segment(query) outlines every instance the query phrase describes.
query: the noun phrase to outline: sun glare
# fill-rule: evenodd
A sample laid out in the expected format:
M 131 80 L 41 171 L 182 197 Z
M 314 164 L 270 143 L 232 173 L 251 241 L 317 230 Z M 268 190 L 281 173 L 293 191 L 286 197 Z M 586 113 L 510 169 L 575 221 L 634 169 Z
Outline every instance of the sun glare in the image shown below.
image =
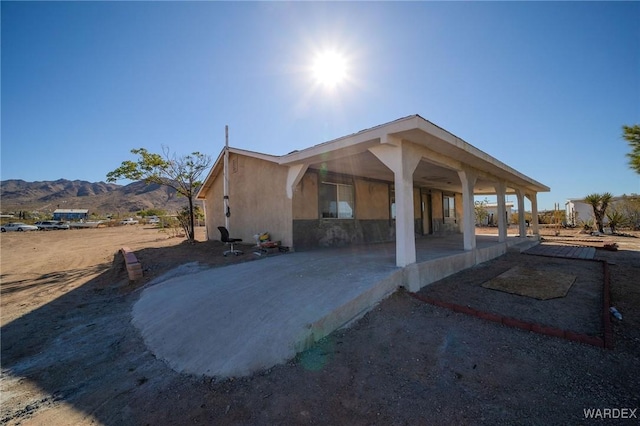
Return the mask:
M 316 82 L 328 88 L 332 88 L 344 81 L 347 77 L 348 68 L 346 58 L 337 52 L 332 50 L 328 50 L 317 54 L 314 59 L 312 70 L 313 76 Z

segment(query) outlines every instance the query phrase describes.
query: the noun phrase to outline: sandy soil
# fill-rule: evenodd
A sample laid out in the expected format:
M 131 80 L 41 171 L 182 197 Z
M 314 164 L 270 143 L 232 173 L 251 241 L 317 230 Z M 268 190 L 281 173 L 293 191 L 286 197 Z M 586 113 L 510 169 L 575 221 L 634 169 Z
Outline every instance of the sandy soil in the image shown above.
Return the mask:
M 625 315 L 622 322 L 614 321 L 615 350 L 607 350 L 510 328 L 422 303 L 403 292 L 396 293 L 348 329 L 339 330 L 287 363 L 248 377 L 221 381 L 177 374 L 149 353 L 131 322 L 131 308 L 145 282 L 181 264 L 196 261 L 214 266 L 261 259 L 252 255 L 222 258 L 223 244 L 203 241 L 203 231 L 199 228 L 195 244 L 151 228 L 133 227 L 1 234 L 1 331 L 2 355 L 0 424 L 106 424 L 110 425 L 177 424 L 585 424 L 585 409 L 637 409 L 627 423 L 636 425 L 640 414 L 640 275 L 640 237 L 590 237 L 571 232 L 547 238 L 557 244 L 589 244 L 597 246 L 616 240 L 621 249 L 616 252 L 598 250 L 597 256 L 610 262 L 612 303 Z M 602 271 L 589 262 L 509 254 L 424 288 L 422 293 L 448 301 L 559 326 L 574 327 L 585 333 L 600 334 L 598 288 Z M 520 263 L 533 268 L 556 268 L 577 273 L 576 289 L 592 289 L 551 304 L 480 288 L 481 283 Z M 134 250 L 145 268 L 145 278 L 136 284 L 129 283 L 118 249 L 125 244 Z

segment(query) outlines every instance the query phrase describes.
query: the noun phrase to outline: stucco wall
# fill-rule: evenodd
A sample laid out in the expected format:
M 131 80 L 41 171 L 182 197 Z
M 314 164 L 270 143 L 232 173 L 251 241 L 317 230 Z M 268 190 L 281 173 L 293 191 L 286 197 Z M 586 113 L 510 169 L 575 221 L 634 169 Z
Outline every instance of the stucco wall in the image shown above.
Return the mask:
M 242 238 L 244 243 L 250 244 L 255 242 L 254 235 L 266 231 L 270 233 L 273 240 L 281 241 L 283 245 L 291 246 L 293 242 L 292 235 L 292 202 L 286 195 L 286 183 L 288 168 L 268 161 L 252 157 L 230 153 L 229 158 L 229 205 L 231 214 L 229 218 L 229 230 L 231 237 Z M 207 223 L 208 238 L 219 240 L 220 235 L 216 227 L 225 225 L 223 197 L 223 176 L 221 171 L 206 195 Z
M 299 186 L 304 185 L 304 190 L 298 188 L 294 194 L 294 213 L 293 230 L 294 248 L 299 249 L 307 249 L 317 247 L 336 247 L 357 244 L 395 241 L 395 222 L 389 218 L 389 183 L 371 181 L 355 178 L 354 183 L 356 215 L 354 220 L 332 219 L 320 219 L 317 209 L 318 203 L 317 180 L 305 175 Z M 459 225 L 462 213 L 462 201 L 461 194 L 455 194 L 456 210 L 456 218 L 443 218 L 442 191 L 432 190 L 431 197 L 433 233 L 442 235 L 460 232 Z M 413 196 L 414 202 L 414 221 L 416 233 L 422 233 L 421 188 L 414 188 Z M 316 209 L 314 214 L 308 205 L 312 205 Z M 314 190 L 312 195 L 310 188 Z M 428 203 L 424 206 L 428 209 Z
M 388 220 L 390 207 L 389 204 L 389 184 L 384 182 L 374 181 L 357 178 L 354 180 L 355 188 L 355 205 L 356 209 L 355 214 L 357 219 L 362 220 Z
M 254 242 L 253 236 L 258 233 L 268 231 L 271 235 L 272 240 L 280 240 L 284 246 L 292 246 L 292 201 L 286 196 L 286 184 L 288 168 L 271 162 L 251 157 L 237 155 L 230 155 L 229 190 L 231 212 L 230 223 L 230 232 L 248 242 Z
M 355 219 L 323 219 L 319 217 L 318 196 L 318 175 L 316 170 L 308 170 L 295 188 L 292 200 L 286 197 L 286 184 L 288 168 L 262 159 L 231 153 L 229 160 L 229 182 L 230 208 L 229 229 L 232 236 L 243 239 L 245 243 L 253 243 L 255 234 L 268 231 L 274 240 L 280 240 L 282 244 L 298 249 L 391 241 L 395 241 L 395 222 L 390 219 L 389 192 L 390 183 L 358 178 L 353 178 L 355 211 Z M 221 171 L 207 192 L 205 202 L 208 239 L 220 240 L 217 227 L 225 224 L 223 201 L 223 177 Z M 457 220 L 443 218 L 442 191 L 431 190 L 432 224 L 434 234 L 459 233 L 462 204 L 461 194 L 455 195 Z M 414 188 L 414 209 L 416 232 L 421 231 L 421 197 L 419 188 Z
M 319 210 L 318 203 L 318 175 L 314 172 L 307 172 L 300 181 L 296 187 L 293 194 L 293 219 L 298 220 L 317 219 Z
M 415 188 L 414 186 L 413 193 L 414 218 L 417 220 L 420 219 L 422 214 L 421 209 L 421 195 L 420 188 Z
M 361 244 L 381 242 L 394 241 L 395 237 L 395 223 L 388 220 L 362 220 L 324 219 L 318 219 L 314 220 L 294 220 L 293 224 L 294 246 L 297 250 L 324 247 L 340 247 L 355 244 Z
M 354 198 L 354 219 L 331 219 L 319 217 L 318 190 L 318 175 L 316 170 L 308 170 L 295 189 L 293 199 L 293 244 L 295 249 L 307 249 L 317 247 L 337 247 L 352 244 L 392 241 L 395 237 L 395 225 L 389 218 L 390 213 L 389 198 L 389 183 L 359 178 L 353 178 Z
M 444 215 L 443 208 L 442 192 L 438 190 L 432 190 L 431 194 L 432 210 L 432 228 L 434 234 L 440 234 L 443 230 Z
M 439 190 L 431 190 L 432 214 L 433 212 L 432 220 L 433 234 L 442 235 L 456 233 L 460 233 L 461 214 L 462 200 L 461 194 L 454 194 L 455 202 L 456 218 L 444 218 L 443 201 L 443 192 Z
M 454 196 L 455 200 L 455 206 L 456 216 L 455 221 L 459 232 L 463 234 L 463 215 L 464 217 L 463 201 L 462 194 L 458 193 L 457 192 Z
M 420 188 L 415 188 L 414 186 L 413 193 L 414 220 L 414 233 L 421 235 L 423 234 L 422 218 L 421 203 L 421 193 Z
M 224 226 L 225 222 L 224 220 L 223 193 L 223 182 L 222 175 L 218 175 L 205 195 L 206 197 L 203 203 L 205 210 L 205 222 L 207 234 L 207 238 L 210 240 L 220 240 L 220 234 L 216 226 Z

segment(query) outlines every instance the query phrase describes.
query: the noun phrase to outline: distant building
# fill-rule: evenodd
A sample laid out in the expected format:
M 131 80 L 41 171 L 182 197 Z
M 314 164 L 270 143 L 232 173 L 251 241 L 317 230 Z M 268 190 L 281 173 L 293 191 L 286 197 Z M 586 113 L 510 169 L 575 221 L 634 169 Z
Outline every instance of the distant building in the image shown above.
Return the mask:
M 566 215 L 567 225 L 572 226 L 577 226 L 589 220 L 593 220 L 593 210 L 590 204 L 585 203 L 583 198 L 579 199 L 569 199 L 565 204 L 565 209 Z
M 498 208 L 497 203 L 489 203 L 484 206 L 487 213 L 487 216 L 480 222 L 477 224 L 484 226 L 497 226 L 498 222 Z M 506 225 L 510 224 L 510 218 L 514 212 L 513 210 L 514 204 L 507 202 L 505 205 L 505 211 Z
M 584 198 L 573 198 L 566 201 L 565 205 L 567 225 L 572 226 L 580 226 L 589 221 L 595 221 L 595 219 L 592 206 L 584 201 Z M 607 212 L 611 212 L 615 207 L 616 204 L 625 198 L 622 196 L 614 196 L 611 200 L 607 209 Z M 609 221 L 606 215 L 603 219 L 603 225 L 607 225 Z
M 72 220 L 84 220 L 88 219 L 88 209 L 56 209 L 53 213 L 53 220 L 67 221 Z

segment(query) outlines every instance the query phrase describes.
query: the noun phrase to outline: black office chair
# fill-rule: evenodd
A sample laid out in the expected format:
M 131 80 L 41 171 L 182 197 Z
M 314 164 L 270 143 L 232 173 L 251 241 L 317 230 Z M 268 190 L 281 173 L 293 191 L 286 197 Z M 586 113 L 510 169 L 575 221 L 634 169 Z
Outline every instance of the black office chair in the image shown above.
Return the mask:
M 244 253 L 242 251 L 234 249 L 234 243 L 242 241 L 242 239 L 236 238 L 230 238 L 228 230 L 223 226 L 219 226 L 218 228 L 221 234 L 221 241 L 226 243 L 230 245 L 230 250 L 225 251 L 223 254 L 225 257 L 229 254 L 233 254 L 237 256 Z

